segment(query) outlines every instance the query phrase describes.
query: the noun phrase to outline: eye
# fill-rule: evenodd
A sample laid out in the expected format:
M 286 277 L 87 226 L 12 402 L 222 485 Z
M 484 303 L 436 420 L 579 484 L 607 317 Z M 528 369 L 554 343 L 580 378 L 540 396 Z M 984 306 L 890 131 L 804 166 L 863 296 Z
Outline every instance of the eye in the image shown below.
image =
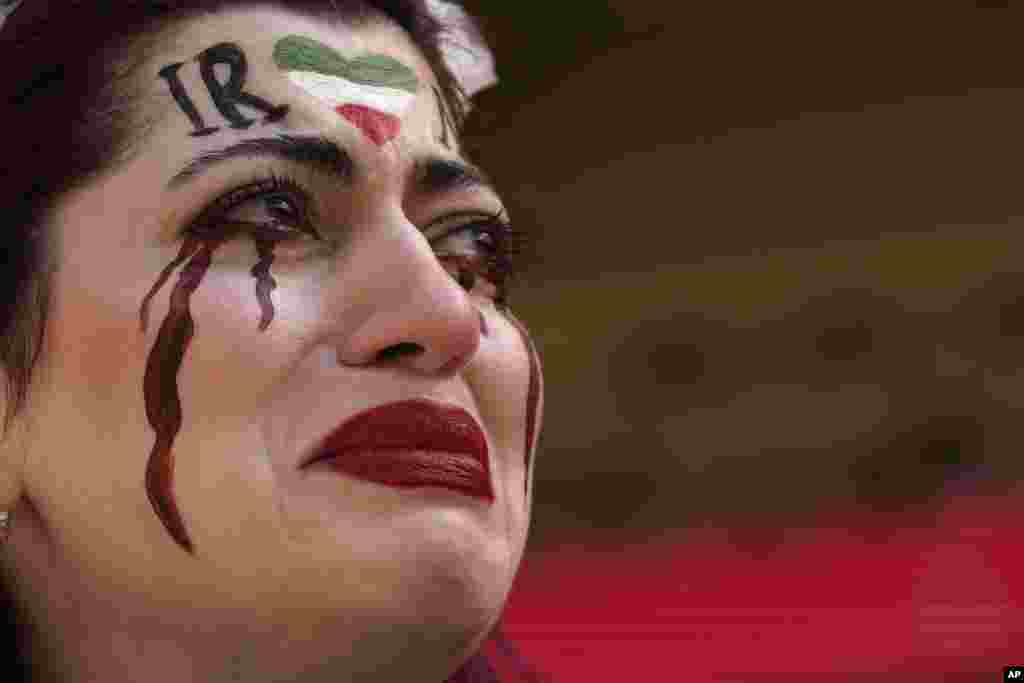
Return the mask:
M 468 293 L 494 300 L 499 306 L 504 306 L 506 297 L 506 282 L 513 271 L 512 256 L 518 251 L 512 227 L 495 216 L 477 214 L 475 220 L 450 228 L 439 238 L 434 241 L 434 248 L 439 260 L 449 273 Z
M 273 243 L 307 241 L 311 239 L 322 240 L 313 224 L 310 195 L 293 180 L 273 176 L 232 190 L 214 201 L 186 231 L 201 237 L 227 239 L 239 234 L 246 234 L 257 240 L 269 241 Z
M 302 198 L 286 192 L 275 192 L 268 194 L 257 194 L 243 201 L 225 214 L 227 221 L 249 226 L 248 231 L 255 236 L 281 241 L 293 241 L 319 237 L 312 226 L 305 203 Z
M 296 204 L 294 200 L 286 196 L 279 195 L 267 197 L 263 199 L 267 213 L 282 223 L 293 224 L 300 223 L 302 216 L 302 211 Z

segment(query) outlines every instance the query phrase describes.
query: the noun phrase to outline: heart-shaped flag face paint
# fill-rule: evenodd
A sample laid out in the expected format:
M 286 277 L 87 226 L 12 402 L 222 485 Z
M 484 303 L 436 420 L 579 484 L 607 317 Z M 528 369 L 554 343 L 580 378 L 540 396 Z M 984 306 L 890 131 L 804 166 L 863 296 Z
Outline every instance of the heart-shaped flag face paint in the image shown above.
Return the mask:
M 382 145 L 399 134 L 401 116 L 409 109 L 419 88 L 419 82 L 413 70 L 391 57 L 379 54 L 367 54 L 348 59 L 329 46 L 307 37 L 290 35 L 277 42 L 274 51 L 274 60 L 292 82 L 314 97 L 322 101 L 359 129 L 376 145 Z

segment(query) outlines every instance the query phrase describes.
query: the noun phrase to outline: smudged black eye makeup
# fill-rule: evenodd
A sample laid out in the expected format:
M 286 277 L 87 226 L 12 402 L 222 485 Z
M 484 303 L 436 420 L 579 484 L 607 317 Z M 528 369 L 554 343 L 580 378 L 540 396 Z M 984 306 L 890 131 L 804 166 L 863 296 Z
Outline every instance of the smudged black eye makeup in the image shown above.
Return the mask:
M 232 189 L 214 200 L 193 219 L 187 222 L 180 236 L 194 236 L 200 238 L 216 237 L 229 240 L 241 234 L 247 234 L 258 242 L 268 241 L 274 244 L 314 240 L 325 241 L 315 226 L 317 216 L 311 194 L 296 180 L 287 176 L 272 174 Z
M 463 212 L 446 215 L 427 228 L 428 233 L 439 224 L 446 226 L 439 236 L 432 240 L 437 257 L 456 281 L 468 292 L 492 299 L 499 309 L 507 308 L 509 283 L 517 272 L 518 258 L 524 249 L 526 237 L 509 223 L 503 211 L 493 214 L 474 212 Z

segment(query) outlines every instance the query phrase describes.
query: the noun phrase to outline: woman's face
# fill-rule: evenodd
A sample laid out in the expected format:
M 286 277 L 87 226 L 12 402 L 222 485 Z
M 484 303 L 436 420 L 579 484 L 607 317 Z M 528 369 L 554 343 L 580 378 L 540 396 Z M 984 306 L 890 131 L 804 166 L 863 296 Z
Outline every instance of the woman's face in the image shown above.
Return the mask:
M 140 110 L 149 121 L 132 160 L 68 198 L 55 219 L 58 271 L 41 387 L 30 403 L 32 428 L 26 440 L 22 490 L 39 514 L 15 511 L 13 538 L 18 572 L 46 624 L 61 630 L 63 655 L 97 669 L 115 651 L 124 671 L 136 664 L 197 681 L 214 669 L 284 681 L 299 675 L 354 681 L 362 671 L 387 680 L 442 680 L 471 651 L 498 617 L 524 548 L 529 518 L 530 452 L 539 425 L 540 381 L 535 356 L 517 324 L 500 306 L 504 214 L 500 199 L 482 176 L 463 160 L 428 66 L 402 31 L 383 21 L 346 28 L 264 7 L 195 18 L 145 66 Z M 370 423 L 347 431 L 352 465 L 340 471 L 341 456 L 305 466 L 317 443 L 361 413 Z M 455 457 L 456 475 L 437 474 L 445 451 L 469 450 L 486 450 L 486 470 Z M 410 467 L 417 439 L 425 467 Z

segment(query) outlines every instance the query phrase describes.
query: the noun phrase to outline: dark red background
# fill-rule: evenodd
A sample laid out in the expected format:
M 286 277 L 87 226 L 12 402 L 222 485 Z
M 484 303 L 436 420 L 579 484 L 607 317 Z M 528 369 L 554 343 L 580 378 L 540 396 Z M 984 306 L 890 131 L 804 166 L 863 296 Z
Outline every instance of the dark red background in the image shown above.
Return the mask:
M 1003 666 L 1024 661 L 1024 622 L 1020 543 L 1024 517 L 1014 499 L 963 498 L 952 501 L 934 518 L 914 520 L 897 514 L 819 521 L 817 528 L 787 529 L 780 543 L 758 542 L 758 537 L 776 537 L 778 533 L 747 529 L 741 534 L 721 529 L 688 530 L 655 542 L 602 547 L 565 545 L 557 550 L 533 554 L 525 563 L 506 611 L 506 628 L 525 655 L 557 681 L 683 680 L 687 681 L 844 680 L 863 673 L 866 680 L 998 680 Z M 826 673 L 822 678 L 794 678 L 794 673 Z

